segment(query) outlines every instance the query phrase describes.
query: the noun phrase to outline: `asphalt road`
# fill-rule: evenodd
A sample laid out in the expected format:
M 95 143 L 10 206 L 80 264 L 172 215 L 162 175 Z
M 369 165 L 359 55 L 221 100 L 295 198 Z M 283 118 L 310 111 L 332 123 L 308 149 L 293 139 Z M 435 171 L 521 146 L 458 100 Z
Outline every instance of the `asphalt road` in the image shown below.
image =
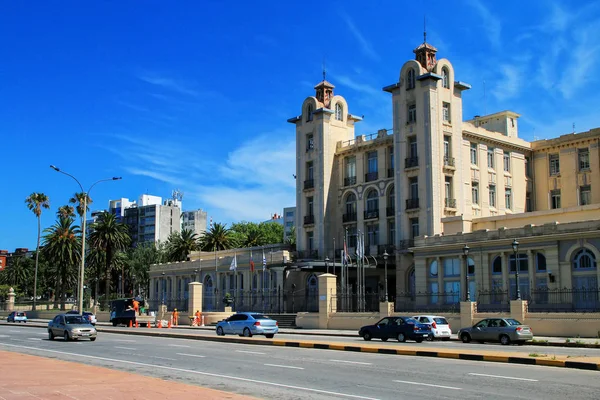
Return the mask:
M 491 399 L 597 399 L 600 391 L 599 372 L 558 368 L 431 358 L 408 357 L 324 350 L 249 345 L 115 334 L 100 334 L 97 341 L 64 342 L 60 339 L 49 341 L 45 330 L 16 325 L 1 324 L 0 329 L 0 349 L 94 365 L 269 399 L 327 399 L 336 398 L 359 399 L 413 399 L 416 395 L 445 399 L 478 399 L 483 397 Z

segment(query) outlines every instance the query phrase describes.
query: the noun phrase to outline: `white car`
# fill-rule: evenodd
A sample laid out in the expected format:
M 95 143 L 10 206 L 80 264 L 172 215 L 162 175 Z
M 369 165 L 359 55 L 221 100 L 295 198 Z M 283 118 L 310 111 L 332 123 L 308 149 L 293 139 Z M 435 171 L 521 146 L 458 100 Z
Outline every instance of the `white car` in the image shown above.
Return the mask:
M 411 317 L 419 322 L 431 325 L 432 337 L 429 339 L 450 340 L 451 334 L 451 329 L 449 324 L 445 317 L 433 315 L 420 315 L 416 316 Z

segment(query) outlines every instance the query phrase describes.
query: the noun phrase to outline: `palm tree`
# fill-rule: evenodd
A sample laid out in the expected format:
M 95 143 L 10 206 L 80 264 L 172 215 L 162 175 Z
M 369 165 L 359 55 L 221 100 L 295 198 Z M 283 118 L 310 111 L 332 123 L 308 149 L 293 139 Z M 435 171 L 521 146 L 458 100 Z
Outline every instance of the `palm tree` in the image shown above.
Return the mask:
M 98 302 L 99 296 L 99 285 L 104 267 L 106 265 L 105 260 L 105 254 L 104 250 L 93 247 L 91 247 L 88 254 L 86 256 L 86 267 L 85 272 L 87 275 L 86 282 L 94 282 L 94 299 Z
M 69 203 L 73 204 L 77 204 L 76 209 L 78 214 L 80 218 L 84 218 L 84 216 L 89 209 L 89 206 L 93 201 L 86 193 L 82 192 L 77 192 L 69 199 Z M 83 203 L 85 199 L 86 202 L 86 206 L 84 211 Z
M 105 262 L 106 288 L 105 294 L 107 300 L 109 299 L 111 278 L 111 273 L 115 256 L 118 252 L 126 249 L 129 245 L 131 241 L 129 234 L 129 229 L 127 225 L 119 222 L 114 214 L 105 212 L 100 214 L 97 220 L 92 226 L 93 230 L 90 236 L 90 240 L 92 247 L 104 251 Z
M 43 251 L 46 258 L 54 263 L 52 267 L 56 275 L 59 282 L 58 291 L 61 301 L 61 309 L 65 310 L 65 294 L 69 286 L 74 285 L 77 281 L 77 266 L 80 259 L 81 242 L 79 236 L 80 230 L 78 226 L 73 225 L 74 221 L 70 216 L 65 218 L 61 218 L 52 226 L 44 230 L 45 234 Z
M 29 258 L 22 256 L 16 256 L 11 258 L 11 263 L 6 267 L 0 275 L 0 284 L 4 284 L 12 286 L 18 291 L 27 292 L 27 283 L 30 282 L 32 262 Z
M 167 245 L 169 261 L 186 261 L 188 256 L 192 251 L 196 251 L 199 247 L 198 242 L 198 235 L 191 230 L 185 229 L 180 232 L 173 232 L 168 238 Z
M 200 240 L 202 250 L 207 251 L 213 251 L 229 249 L 235 247 L 235 242 L 232 231 L 227 228 L 225 224 L 216 223 L 211 226 L 211 228 L 203 234 Z
M 34 192 L 24 200 L 28 208 L 36 215 L 38 224 L 37 241 L 36 250 L 35 267 L 34 280 L 33 301 L 32 310 L 35 311 L 36 309 L 37 293 L 37 280 L 38 270 L 39 254 L 39 250 L 41 231 L 41 217 L 42 209 L 49 209 L 50 205 L 48 196 L 43 193 Z
M 59 208 L 57 212 L 57 217 L 74 217 L 75 215 L 75 210 L 73 206 L 67 205 L 66 205 L 59 207 Z

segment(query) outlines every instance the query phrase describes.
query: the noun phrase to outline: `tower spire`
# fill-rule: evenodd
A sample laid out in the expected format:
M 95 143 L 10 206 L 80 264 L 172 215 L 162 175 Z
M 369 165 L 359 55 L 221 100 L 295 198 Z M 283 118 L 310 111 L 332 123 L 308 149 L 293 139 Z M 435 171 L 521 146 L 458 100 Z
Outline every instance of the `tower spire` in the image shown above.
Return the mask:
M 426 15 L 424 15 L 424 41 L 425 45 L 427 43 L 426 40 L 427 35 L 426 30 Z
M 324 81 L 326 81 L 326 71 L 325 58 L 323 58 L 322 68 L 323 80 Z

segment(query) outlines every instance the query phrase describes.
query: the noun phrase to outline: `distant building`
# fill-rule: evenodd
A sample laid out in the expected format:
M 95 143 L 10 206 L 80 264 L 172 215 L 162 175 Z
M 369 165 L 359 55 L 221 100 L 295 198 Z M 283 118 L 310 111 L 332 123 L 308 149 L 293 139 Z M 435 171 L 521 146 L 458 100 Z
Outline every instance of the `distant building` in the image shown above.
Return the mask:
M 285 244 L 291 236 L 293 229 L 295 229 L 296 207 L 286 207 L 283 211 L 284 238 L 283 239 Z
M 189 211 L 184 211 L 182 214 L 182 218 L 181 227 L 183 231 L 185 229 L 193 231 L 199 238 L 206 232 L 207 228 L 207 212 L 200 209 L 197 210 Z

